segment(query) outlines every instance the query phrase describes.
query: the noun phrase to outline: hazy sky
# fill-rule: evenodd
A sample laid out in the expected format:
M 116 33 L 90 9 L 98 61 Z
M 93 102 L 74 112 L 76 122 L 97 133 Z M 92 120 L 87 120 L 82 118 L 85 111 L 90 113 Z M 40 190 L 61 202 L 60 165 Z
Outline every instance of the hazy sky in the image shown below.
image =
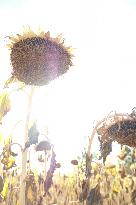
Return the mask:
M 40 25 L 47 31 L 50 30 L 53 35 L 62 32 L 67 44 L 69 44 L 76 48 L 75 53 L 74 67 L 65 76 L 62 80 L 58 80 L 51 84 L 48 91 L 42 90 L 46 97 L 39 102 L 35 102 L 35 115 L 38 114 L 38 119 L 48 125 L 49 129 L 49 133 L 56 147 L 57 152 L 60 159 L 70 159 L 79 153 L 85 139 L 84 137 L 91 133 L 93 121 L 98 120 L 105 116 L 112 110 L 116 110 L 120 112 L 130 112 L 133 107 L 136 106 L 135 88 L 136 58 L 136 4 L 134 0 L 75 0 L 41 0 L 17 1 L 3 1 L 0 1 L 1 20 L 0 25 L 2 37 L 10 32 L 18 32 L 22 25 L 28 24 L 33 27 Z M 8 68 L 7 56 L 6 52 L 1 51 L 1 65 L 0 74 L 6 76 Z M 38 99 L 42 96 L 40 94 Z

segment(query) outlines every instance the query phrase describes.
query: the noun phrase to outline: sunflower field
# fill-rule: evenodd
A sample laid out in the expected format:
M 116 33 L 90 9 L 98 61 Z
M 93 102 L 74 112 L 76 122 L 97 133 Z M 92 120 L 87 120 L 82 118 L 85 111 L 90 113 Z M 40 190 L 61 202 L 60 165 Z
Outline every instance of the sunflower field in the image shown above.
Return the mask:
M 136 109 L 134 108 L 131 113 L 111 113 L 101 120 L 97 122 L 92 131 L 82 156 L 71 160 L 71 165 L 74 171 L 70 173 L 62 173 L 63 165 L 57 159 L 55 148 L 47 134 L 41 132 L 38 128 L 36 119 L 32 119 L 31 114 L 34 96 L 43 86 L 47 86 L 51 82 L 67 73 L 73 64 L 72 46 L 66 46 L 61 34 L 56 37 L 51 37 L 50 31 L 46 32 L 40 30 L 35 34 L 28 25 L 23 33 L 10 36 L 8 36 L 9 40 L 7 46 L 9 50 L 10 60 L 12 69 L 10 78 L 4 84 L 0 96 L 0 205 L 79 205 L 136 205 L 136 139 Z M 26 112 L 23 119 L 16 122 L 8 136 L 5 136 L 6 122 L 12 109 L 13 104 L 11 99 L 14 92 L 17 95 L 23 93 L 27 99 Z M 107 158 L 112 151 L 112 146 L 115 141 L 120 145 L 120 152 L 116 154 L 117 161 L 113 163 L 108 162 Z M 99 139 L 100 155 L 98 159 L 94 159 L 91 148 L 93 144 L 93 140 L 95 136 Z M 24 131 L 20 128 L 18 136 L 15 130 L 22 122 Z M 42 140 L 39 139 L 42 135 Z M 36 169 L 33 168 L 35 164 Z
M 52 150 L 52 157 L 51 155 L 50 165 L 45 178 L 45 173 L 38 174 L 36 171 L 33 171 L 27 167 L 27 174 L 25 179 L 26 187 L 25 186 L 26 204 L 29 205 L 53 205 L 57 204 L 61 205 L 65 204 L 68 205 L 72 204 L 74 205 L 78 204 L 83 205 L 94 205 L 98 204 L 103 205 L 119 204 L 126 205 L 134 205 L 136 202 L 136 149 L 131 149 L 127 146 L 123 146 L 120 151 L 117 155 L 118 160 L 117 164 L 105 163 L 105 166 L 102 161 L 97 160 L 97 161 L 92 160 L 89 181 L 89 185 L 86 170 L 86 163 L 85 152 L 83 157 L 77 159 L 71 160 L 71 164 L 74 168 L 73 173 L 69 174 L 61 174 L 61 164 L 56 162 L 55 158 L 55 154 Z M 0 180 L 0 204 L 15 205 L 19 205 L 20 183 L 20 174 L 19 167 L 15 164 L 17 153 L 11 152 L 11 145 L 8 140 L 8 144 L 5 144 L 1 158 L 1 162 L 2 166 Z M 40 156 L 39 162 L 44 164 L 44 160 L 42 161 Z

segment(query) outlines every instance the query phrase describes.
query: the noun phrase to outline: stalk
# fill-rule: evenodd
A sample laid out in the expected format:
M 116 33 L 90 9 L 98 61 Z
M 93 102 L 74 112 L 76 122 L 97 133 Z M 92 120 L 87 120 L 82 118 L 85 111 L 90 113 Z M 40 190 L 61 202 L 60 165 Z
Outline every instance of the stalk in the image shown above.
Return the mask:
M 87 196 L 89 193 L 90 189 L 90 185 L 91 171 L 91 167 L 92 157 L 91 148 L 93 141 L 94 138 L 97 131 L 98 126 L 100 126 L 100 124 L 104 122 L 106 118 L 105 118 L 100 121 L 98 121 L 92 132 L 91 136 L 89 138 L 88 147 L 87 154 L 86 163 L 87 175 L 87 179 L 85 189 L 87 186 L 87 193 L 88 191 Z M 88 204 L 89 203 L 85 204 L 88 205 Z
M 25 150 L 22 150 L 22 169 L 20 181 L 21 182 L 20 189 L 19 201 L 19 205 L 26 205 L 26 202 L 25 204 L 26 200 L 25 191 L 26 185 L 25 180 L 27 173 L 26 167 L 27 163 L 27 149 L 23 149 Z M 32 104 L 32 100 L 34 92 L 35 87 L 33 86 L 32 85 L 28 101 L 27 113 L 25 127 L 24 139 L 25 143 L 28 141 L 28 135 L 29 123 L 31 111 Z

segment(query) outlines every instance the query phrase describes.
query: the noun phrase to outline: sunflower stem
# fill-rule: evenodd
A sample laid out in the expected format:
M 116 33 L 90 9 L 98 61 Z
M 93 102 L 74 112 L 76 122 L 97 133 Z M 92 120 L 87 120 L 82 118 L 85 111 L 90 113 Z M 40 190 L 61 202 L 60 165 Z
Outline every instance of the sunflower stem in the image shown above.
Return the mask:
M 46 168 L 47 170 L 47 158 L 46 151 L 44 152 L 45 158 L 45 162 L 44 167 L 45 165 L 44 170 L 45 168 L 45 174 L 44 179 L 46 179 L 47 172 Z
M 91 167 L 92 157 L 91 148 L 93 141 L 94 138 L 98 128 L 100 125 L 100 124 L 104 122 L 106 118 L 102 119 L 102 120 L 97 122 L 97 123 L 93 129 L 92 134 L 91 132 L 91 136 L 89 136 L 88 148 L 87 153 L 86 163 L 87 175 L 87 179 L 86 183 L 88 195 L 90 190 L 90 185 L 91 171 Z M 88 205 L 88 202 L 85 204 Z
M 27 173 L 26 164 L 27 166 L 27 149 L 24 149 L 22 152 L 22 171 L 20 181 L 21 181 L 20 192 L 19 201 L 19 205 L 26 205 L 26 204 L 25 201 L 26 203 L 25 189 L 26 185 L 25 180 Z M 28 141 L 28 135 L 29 123 L 31 111 L 32 104 L 32 100 L 34 92 L 35 86 L 32 86 L 31 89 L 28 101 L 27 113 L 25 127 L 24 139 L 25 143 Z

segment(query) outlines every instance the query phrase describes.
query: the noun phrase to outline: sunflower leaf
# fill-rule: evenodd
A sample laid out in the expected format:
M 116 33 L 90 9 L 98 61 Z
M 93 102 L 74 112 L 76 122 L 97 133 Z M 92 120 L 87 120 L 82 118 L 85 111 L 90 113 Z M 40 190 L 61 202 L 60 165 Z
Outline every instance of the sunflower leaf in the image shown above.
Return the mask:
M 0 122 L 2 119 L 7 113 L 8 112 L 10 111 L 11 105 L 8 93 L 3 93 L 0 97 Z
M 13 76 L 12 76 L 7 80 L 6 81 L 4 84 L 4 88 L 8 88 L 8 86 L 16 81 L 15 77 Z
M 39 134 L 40 134 L 38 130 L 37 129 L 35 121 L 34 123 L 30 129 L 29 129 L 28 133 L 28 137 L 29 141 L 28 142 L 30 145 L 35 144 L 39 143 L 38 142 L 38 138 Z

